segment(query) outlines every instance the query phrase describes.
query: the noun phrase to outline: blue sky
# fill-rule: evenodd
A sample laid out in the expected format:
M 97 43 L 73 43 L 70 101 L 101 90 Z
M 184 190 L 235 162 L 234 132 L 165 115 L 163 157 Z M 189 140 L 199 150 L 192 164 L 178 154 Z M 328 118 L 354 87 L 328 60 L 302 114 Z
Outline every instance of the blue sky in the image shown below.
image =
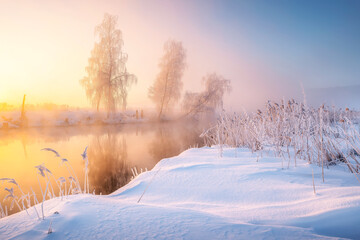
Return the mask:
M 141 9 L 148 14 L 154 14 L 169 33 L 178 36 L 191 46 L 191 41 L 185 32 L 187 31 L 194 39 L 198 34 L 210 51 L 214 51 L 213 57 L 217 59 L 216 64 L 212 64 L 212 68 L 232 80 L 234 90 L 236 97 L 231 97 L 230 102 L 234 105 L 240 102 L 247 106 L 258 106 L 268 99 L 276 99 L 301 96 L 301 84 L 306 88 L 321 88 L 354 85 L 360 84 L 360 1 L 336 1 L 332 0 L 306 1 L 217 1 L 212 1 L 183 1 L 181 6 L 172 3 L 162 4 L 142 5 Z M 198 46 L 203 55 L 205 46 Z
M 256 1 L 199 1 L 196 8 L 200 11 L 192 14 L 199 14 L 199 28 L 207 29 L 208 33 L 216 35 L 220 45 L 225 45 L 240 57 L 245 55 L 263 62 L 275 71 L 288 76 L 295 81 L 302 80 L 307 87 L 341 86 L 360 83 L 360 1 Z M 200 10 L 204 5 L 204 12 Z

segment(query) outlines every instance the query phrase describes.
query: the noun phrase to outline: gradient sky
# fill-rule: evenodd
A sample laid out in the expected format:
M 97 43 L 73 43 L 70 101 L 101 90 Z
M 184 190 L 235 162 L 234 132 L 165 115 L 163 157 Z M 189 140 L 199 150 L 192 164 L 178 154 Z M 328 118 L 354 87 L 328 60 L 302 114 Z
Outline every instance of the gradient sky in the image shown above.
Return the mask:
M 49 0 L 19 1 L 0 0 L 0 102 L 9 102 L 13 104 L 20 104 L 23 93 L 27 94 L 28 103 L 50 102 L 85 107 L 90 106 L 78 81 L 84 76 L 88 58 L 94 43 L 94 27 L 100 23 L 105 12 L 119 16 L 118 27 L 123 31 L 124 51 L 129 53 L 128 70 L 138 76 L 138 84 L 132 87 L 129 97 L 129 107 L 144 107 L 153 105 L 147 98 L 147 90 L 155 78 L 158 71 L 157 63 L 162 54 L 163 43 L 169 39 L 181 40 L 187 51 L 187 66 L 184 76 L 184 90 L 201 91 L 201 78 L 208 73 L 216 72 L 231 80 L 233 87 L 232 93 L 226 100 L 228 107 L 235 109 L 259 106 L 267 99 L 295 96 L 301 94 L 301 83 L 306 88 L 342 86 L 360 84 L 360 1 L 339 0 L 297 1 L 260 1 L 256 0 L 242 1 L 215 1 L 207 0 L 163 1 L 159 0 L 137 1 L 53 1 Z

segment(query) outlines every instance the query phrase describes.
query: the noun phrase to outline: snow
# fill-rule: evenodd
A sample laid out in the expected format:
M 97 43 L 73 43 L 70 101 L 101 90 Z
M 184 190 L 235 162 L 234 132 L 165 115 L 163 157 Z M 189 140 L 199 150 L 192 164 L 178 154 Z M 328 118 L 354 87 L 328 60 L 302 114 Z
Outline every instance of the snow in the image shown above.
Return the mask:
M 50 127 L 73 126 L 83 125 L 110 124 L 130 123 L 137 122 L 135 123 L 147 121 L 147 118 L 141 119 L 140 112 L 138 114 L 138 119 L 136 119 L 136 111 L 132 110 L 128 110 L 124 112 L 118 112 L 114 114 L 111 114 L 110 118 L 107 117 L 107 113 L 103 111 L 98 112 L 91 110 L 78 109 L 80 110 L 35 110 L 26 112 L 26 116 L 28 120 L 27 127 Z M 8 112 L 2 112 L 0 118 L 0 128 L 6 129 L 19 128 L 21 121 L 21 115 L 20 111 L 10 111 Z
M 309 164 L 305 161 L 298 161 L 295 168 L 292 163 L 289 169 L 282 167 L 282 160 L 265 154 L 261 157 L 246 149 L 237 149 L 225 148 L 221 159 L 217 147 L 190 149 L 175 157 L 161 160 L 151 171 L 142 173 L 128 184 L 107 196 L 86 195 L 84 194 L 69 196 L 63 200 L 57 198 L 44 202 L 46 220 L 38 220 L 33 209 L 29 209 L 30 217 L 23 211 L 0 220 L 0 239 L 7 239 L 179 239 L 334 239 L 343 238 L 360 239 L 360 184 L 352 174 L 337 165 L 325 170 L 325 183 L 321 177 L 321 168 Z M 313 193 L 312 172 L 314 170 L 316 194 Z M 51 221 L 53 233 L 47 233 Z M 143 197 L 138 201 L 143 192 Z

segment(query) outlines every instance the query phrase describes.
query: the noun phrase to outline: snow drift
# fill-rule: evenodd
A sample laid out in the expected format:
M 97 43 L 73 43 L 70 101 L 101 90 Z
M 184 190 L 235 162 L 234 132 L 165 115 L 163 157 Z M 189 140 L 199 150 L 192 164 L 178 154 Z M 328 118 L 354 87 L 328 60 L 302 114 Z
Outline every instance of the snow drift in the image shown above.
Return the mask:
M 244 148 L 235 149 L 225 148 L 221 159 L 217 147 L 206 148 L 190 149 L 176 157 L 162 160 L 150 171 L 141 174 L 127 185 L 108 196 L 98 196 L 87 194 L 73 195 L 63 199 L 57 198 L 45 202 L 45 220 L 38 220 L 33 210 L 29 209 L 30 218 L 24 211 L 0 220 L 0 239 L 7 239 L 191 239 L 303 239 L 360 238 L 360 230 L 357 225 L 360 221 L 360 186 L 356 179 L 345 167 L 333 166 L 325 170 L 325 184 L 321 178 L 321 168 L 299 160 L 297 167 L 282 168 L 281 159 L 265 155 L 261 158 Z M 312 172 L 314 170 L 315 195 L 313 189 Z M 52 233 L 47 234 L 51 223 Z

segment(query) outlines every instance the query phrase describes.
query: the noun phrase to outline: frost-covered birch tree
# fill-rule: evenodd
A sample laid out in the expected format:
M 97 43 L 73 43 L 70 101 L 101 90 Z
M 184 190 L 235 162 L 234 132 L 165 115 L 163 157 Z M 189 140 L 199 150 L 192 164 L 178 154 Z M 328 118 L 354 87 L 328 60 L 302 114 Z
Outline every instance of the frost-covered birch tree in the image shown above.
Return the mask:
M 87 97 L 91 102 L 94 107 L 95 105 L 98 112 L 100 105 L 103 105 L 107 111 L 109 117 L 110 113 L 115 111 L 117 105 L 122 105 L 122 109 L 126 110 L 127 98 L 128 92 L 132 84 L 136 83 L 137 79 L 133 74 L 129 74 L 126 69 L 126 64 L 128 57 L 122 50 L 123 44 L 122 32 L 117 27 L 117 17 L 109 14 L 105 14 L 102 23 L 95 28 L 96 41 L 93 48 L 86 68 L 87 76 L 80 80 L 80 83 L 85 89 Z
M 205 87 L 204 91 L 199 93 L 189 92 L 185 93 L 183 102 L 182 107 L 184 112 L 184 116 L 190 116 L 205 112 L 214 112 L 218 108 L 223 108 L 223 98 L 225 94 L 231 92 L 231 82 L 220 75 L 215 73 L 206 75 L 203 79 L 203 83 Z
M 178 102 L 181 96 L 181 92 L 183 85 L 182 78 L 186 63 L 185 64 L 186 56 L 186 52 L 181 42 L 174 41 L 169 39 L 164 45 L 164 54 L 159 63 L 160 72 L 157 76 L 155 81 L 149 89 L 148 95 L 150 99 L 154 101 L 158 109 L 158 117 L 160 120 L 162 116 L 170 110 L 171 110 L 174 104 Z

